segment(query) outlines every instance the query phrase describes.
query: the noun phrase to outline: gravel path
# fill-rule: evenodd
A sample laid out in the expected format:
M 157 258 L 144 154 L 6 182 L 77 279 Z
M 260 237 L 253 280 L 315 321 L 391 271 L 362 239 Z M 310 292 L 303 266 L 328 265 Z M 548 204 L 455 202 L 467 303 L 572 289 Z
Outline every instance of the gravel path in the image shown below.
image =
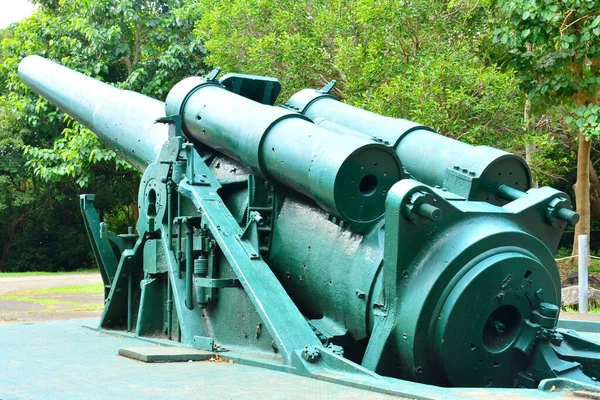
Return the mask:
M 61 274 L 49 275 L 0 277 L 0 324 L 30 322 L 64 320 L 87 318 L 97 318 L 101 315 L 103 304 L 102 279 L 98 273 L 87 273 L 85 274 Z M 84 292 L 78 292 L 69 289 L 77 286 L 88 286 Z M 48 289 L 65 288 L 64 291 L 48 291 Z
M 20 276 L 0 277 L 0 295 L 10 292 L 26 290 L 44 289 L 68 286 L 76 286 L 94 284 L 101 284 L 102 280 L 99 273 L 79 273 L 77 274 L 62 274 L 26 276 Z

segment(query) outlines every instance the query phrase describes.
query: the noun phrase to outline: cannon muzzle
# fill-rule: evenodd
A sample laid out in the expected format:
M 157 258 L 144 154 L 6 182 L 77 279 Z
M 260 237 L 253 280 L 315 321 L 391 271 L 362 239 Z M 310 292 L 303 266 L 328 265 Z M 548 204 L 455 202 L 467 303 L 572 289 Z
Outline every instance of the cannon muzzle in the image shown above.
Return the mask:
M 19 65 L 18 73 L 21 80 L 29 87 L 95 133 L 101 141 L 135 167 L 142 171 L 157 158 L 160 149 L 168 136 L 168 127 L 162 124 L 155 124 L 156 119 L 166 116 L 164 103 L 141 94 L 116 88 L 38 56 L 27 56 Z

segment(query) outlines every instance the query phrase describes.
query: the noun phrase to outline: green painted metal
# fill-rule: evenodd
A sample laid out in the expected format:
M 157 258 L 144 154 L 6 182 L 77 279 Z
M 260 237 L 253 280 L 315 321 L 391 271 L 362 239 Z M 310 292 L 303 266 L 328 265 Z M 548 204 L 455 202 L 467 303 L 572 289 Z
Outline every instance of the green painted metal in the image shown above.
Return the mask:
M 131 91 L 120 90 L 38 56 L 28 56 L 19 65 L 19 77 L 29 86 L 49 101 L 75 118 L 82 124 L 94 132 L 109 147 L 142 172 L 150 162 L 154 162 L 163 144 L 167 138 L 167 130 L 165 126 L 155 123 L 156 119 L 165 116 L 164 104 L 159 101 Z
M 105 295 L 107 295 L 113 281 L 117 267 L 117 258 L 107 237 L 101 236 L 100 222 L 99 217 L 93 204 L 96 195 L 87 195 L 85 194 L 80 196 L 80 206 L 85 226 L 100 273 L 102 277 L 105 288 Z
M 135 144 L 144 132 L 134 127 L 121 152 L 132 150 L 149 156 L 136 161 L 144 170 L 139 190 L 137 236 L 104 233 L 89 197 L 82 197 L 82 211 L 99 264 L 110 285 L 100 327 L 206 349 L 218 348 L 226 358 L 386 393 L 425 398 L 477 397 L 477 392 L 443 386 L 487 387 L 483 394 L 498 394 L 492 388 L 530 388 L 588 390 L 594 387 L 599 346 L 574 333 L 556 329 L 561 286 L 553 255 L 565 226 L 578 220 L 567 195 L 551 188 L 529 189 L 529 170 L 522 159 L 495 149 L 470 146 L 441 136 L 418 124 L 380 116 L 345 105 L 329 94 L 332 84 L 319 91 L 301 91 L 284 108 L 272 107 L 280 88 L 277 79 L 234 74 L 217 81 L 218 70 L 206 77 L 186 79 L 174 87 L 156 124 L 165 135 Z M 26 59 L 19 73 L 29 85 L 83 122 L 92 108 L 98 121 L 119 120 L 123 106 L 85 97 L 80 107 L 68 77 L 80 79 L 82 88 L 94 87 L 97 82 L 38 58 Z M 110 125 L 98 128 L 103 141 L 119 144 L 125 128 Z M 132 111 L 145 102 L 130 94 Z M 545 393 L 519 390 L 512 392 L 544 398 Z M 144 110 L 138 117 L 145 122 L 151 115 Z M 37 71 L 49 65 L 50 76 Z
M 391 186 L 402 177 L 401 164 L 394 152 L 384 145 L 356 136 L 343 136 L 337 133 L 317 127 L 300 114 L 251 101 L 228 90 L 217 81 L 200 78 L 188 78 L 175 86 L 167 98 L 166 109 L 168 114 L 181 114 L 183 131 L 189 139 L 211 147 L 240 161 L 265 178 L 281 183 L 310 197 L 326 210 L 357 226 L 373 222 L 383 215 L 385 195 Z M 251 119 L 253 124 L 246 124 Z
M 308 117 L 317 124 L 339 132 L 352 133 L 381 142 L 395 149 L 404 167 L 413 178 L 430 186 L 442 187 L 469 200 L 482 201 L 503 205 L 507 201 L 497 193 L 498 186 L 505 184 L 521 191 L 527 191 L 531 186 L 531 178 L 529 168 L 523 159 L 512 154 L 486 146 L 473 146 L 435 133 L 431 128 L 406 120 L 386 117 L 342 103 L 330 93 L 334 83 L 320 90 L 307 89 L 297 93 L 286 103 L 286 107 Z

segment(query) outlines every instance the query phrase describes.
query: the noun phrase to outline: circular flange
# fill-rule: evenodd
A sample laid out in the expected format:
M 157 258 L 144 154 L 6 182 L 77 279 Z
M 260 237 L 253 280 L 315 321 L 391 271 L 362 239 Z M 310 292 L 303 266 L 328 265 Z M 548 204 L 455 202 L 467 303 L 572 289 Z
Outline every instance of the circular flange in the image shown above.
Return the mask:
M 142 177 L 138 194 L 138 198 L 139 216 L 137 226 L 138 233 L 141 235 L 148 231 L 154 231 L 159 228 L 160 224 L 164 221 L 167 201 L 167 189 L 166 184 L 162 182 L 163 178 L 167 176 L 169 165 L 152 163 L 148 167 Z M 153 223 L 149 223 L 152 219 Z
M 434 330 L 434 349 L 436 361 L 445 373 L 448 381 L 453 386 L 511 387 L 519 383 L 518 374 L 526 368 L 526 356 L 514 348 L 517 343 L 521 347 L 528 347 L 532 338 L 521 333 L 529 330 L 525 321 L 539 304 L 536 293 L 554 293 L 555 285 L 552 275 L 539 261 L 527 255 L 514 252 L 504 252 L 485 259 L 472 268 L 460 279 L 444 302 Z M 525 339 L 529 343 L 521 343 Z
M 518 357 L 502 360 L 505 346 L 514 347 L 513 336 L 526 332 L 525 321 L 541 302 L 560 304 L 560 277 L 552 254 L 543 242 L 524 231 L 516 224 L 504 218 L 496 218 L 492 215 L 482 215 L 453 224 L 449 229 L 441 229 L 430 238 L 430 245 L 417 252 L 407 254 L 408 259 L 397 269 L 400 274 L 397 293 L 398 319 L 390 354 L 389 364 L 395 367 L 384 371 L 390 375 L 430 384 L 446 386 L 478 386 L 511 387 L 516 383 L 508 378 L 515 378 L 522 369 Z M 490 326 L 509 334 L 494 338 Z M 441 221 L 446 221 L 453 216 L 447 213 Z M 495 377 L 492 373 L 507 374 L 503 377 Z M 504 304 L 511 306 L 498 311 Z M 487 326 L 485 344 L 483 336 Z
M 340 168 L 335 179 L 334 196 L 335 205 L 341 217 L 347 221 L 363 223 L 372 221 L 384 214 L 386 194 L 392 186 L 401 179 L 401 167 L 395 154 L 387 147 L 377 144 L 369 144 L 362 147 L 349 156 Z

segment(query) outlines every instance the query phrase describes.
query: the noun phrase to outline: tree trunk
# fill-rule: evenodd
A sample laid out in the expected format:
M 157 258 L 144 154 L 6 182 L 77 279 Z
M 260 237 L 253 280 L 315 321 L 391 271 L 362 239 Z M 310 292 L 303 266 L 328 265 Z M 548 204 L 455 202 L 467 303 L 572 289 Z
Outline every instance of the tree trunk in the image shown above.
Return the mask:
M 2 250 L 2 254 L 0 258 L 0 272 L 5 272 L 6 265 L 11 247 L 13 246 L 17 231 L 20 225 L 25 219 L 28 213 L 24 212 L 11 223 L 10 232 L 5 232 Z
M 590 170 L 590 206 L 592 214 L 598 219 L 600 219 L 600 179 L 594 168 L 590 162 L 589 172 Z
M 132 214 L 132 223 L 131 225 L 134 229 L 135 232 L 137 228 L 137 222 L 139 218 L 139 210 L 138 205 L 137 198 L 136 196 L 131 206 Z
M 535 118 L 530 116 L 531 103 L 530 99 L 526 99 L 524 109 L 524 122 L 528 133 L 535 131 Z M 532 154 L 536 151 L 536 145 L 533 143 L 527 143 L 525 150 L 525 156 L 527 164 L 531 165 L 532 158 Z M 537 188 L 538 184 L 537 178 L 532 170 L 532 187 Z
M 528 165 L 531 165 L 532 158 L 532 154 L 536 151 L 536 145 L 532 143 L 526 145 L 526 154 L 525 152 L 526 157 L 526 161 Z M 532 176 L 532 187 L 534 188 L 538 188 L 539 186 L 537 178 L 534 172 L 533 171 L 531 172 Z
M 580 216 L 580 221 L 575 227 L 575 232 L 572 256 L 578 255 L 578 248 L 577 244 L 579 235 L 590 235 L 590 161 L 591 141 L 586 140 L 585 135 L 579 134 L 579 143 L 577 157 L 577 181 L 575 185 L 576 209 Z M 589 247 L 589 239 L 588 244 Z

